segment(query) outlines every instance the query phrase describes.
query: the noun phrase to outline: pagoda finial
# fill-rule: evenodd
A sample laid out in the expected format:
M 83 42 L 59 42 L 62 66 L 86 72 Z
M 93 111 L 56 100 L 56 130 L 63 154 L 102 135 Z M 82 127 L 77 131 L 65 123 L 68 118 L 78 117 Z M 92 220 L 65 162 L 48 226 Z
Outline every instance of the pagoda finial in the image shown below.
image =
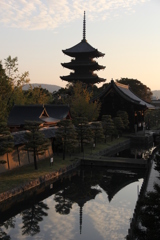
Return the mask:
M 83 27 L 83 40 L 86 40 L 86 23 L 85 16 L 85 12 L 84 10 L 84 14 Z

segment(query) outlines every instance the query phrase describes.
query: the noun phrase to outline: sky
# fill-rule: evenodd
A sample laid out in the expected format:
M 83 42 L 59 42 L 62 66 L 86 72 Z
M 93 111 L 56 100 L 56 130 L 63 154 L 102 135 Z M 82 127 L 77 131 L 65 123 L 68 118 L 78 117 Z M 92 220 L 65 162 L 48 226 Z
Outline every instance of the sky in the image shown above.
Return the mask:
M 160 0 L 59 0 L 0 0 L 0 59 L 4 66 L 4 60 L 9 56 L 18 58 L 19 68 L 20 74 L 29 70 L 30 83 L 47 84 L 51 84 L 65 87 L 68 82 L 60 80 L 60 76 L 70 75 L 70 70 L 62 67 L 61 63 L 72 61 L 70 56 L 64 55 L 62 51 L 79 43 L 83 37 L 83 20 L 84 10 L 86 13 L 86 41 L 93 47 L 106 55 L 95 60 L 101 65 L 106 66 L 106 68 L 97 72 L 98 76 L 106 79 L 106 84 L 115 79 L 128 78 L 137 79 L 152 90 L 160 90 Z M 100 87 L 104 83 L 100 83 L 96 86 Z

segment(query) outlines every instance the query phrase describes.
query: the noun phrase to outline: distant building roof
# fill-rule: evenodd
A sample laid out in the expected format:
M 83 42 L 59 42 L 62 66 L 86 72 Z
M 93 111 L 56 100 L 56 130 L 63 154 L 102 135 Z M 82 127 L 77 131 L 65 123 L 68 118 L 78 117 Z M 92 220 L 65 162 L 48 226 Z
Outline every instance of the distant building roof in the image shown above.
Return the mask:
M 26 131 L 21 131 L 13 133 L 12 134 L 14 140 L 14 144 L 15 146 L 17 145 L 21 145 L 25 143 L 26 142 L 25 135 Z M 55 136 L 55 135 L 57 128 L 56 126 L 52 127 L 46 127 L 39 130 L 46 136 L 44 137 L 48 139 L 50 138 L 54 138 Z
M 130 90 L 128 85 L 121 84 L 113 81 L 112 79 L 109 85 L 108 85 L 106 89 L 99 94 L 98 98 L 100 98 L 107 94 L 111 89 L 112 88 L 121 96 L 128 101 L 135 104 L 143 106 L 149 109 L 155 109 L 155 107 L 151 104 L 144 101 L 137 96 Z
M 25 124 L 25 121 L 36 121 L 42 123 L 55 123 L 63 119 L 67 118 L 67 116 L 70 116 L 69 110 L 69 106 L 63 105 L 14 105 L 14 106 L 11 111 L 8 118 L 8 126 L 21 126 Z

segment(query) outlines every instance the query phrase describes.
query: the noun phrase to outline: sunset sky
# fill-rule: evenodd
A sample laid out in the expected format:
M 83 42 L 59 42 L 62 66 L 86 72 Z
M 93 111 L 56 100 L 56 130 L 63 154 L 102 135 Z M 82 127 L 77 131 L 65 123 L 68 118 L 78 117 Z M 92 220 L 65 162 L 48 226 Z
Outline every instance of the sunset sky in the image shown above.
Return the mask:
M 107 67 L 105 69 L 98 72 L 99 77 L 105 78 L 107 83 L 112 79 L 116 80 L 122 77 L 137 79 L 147 86 L 152 90 L 160 90 L 160 0 L 58 0 L 8 0 L 0 0 L 0 59 L 4 65 L 4 59 L 11 55 L 11 57 L 18 57 L 19 67 L 20 72 L 29 71 L 31 83 L 39 83 L 52 84 L 65 87 L 68 82 L 60 80 L 60 76 L 67 75 L 71 72 L 62 67 L 60 63 L 68 62 L 72 59 L 62 53 L 62 49 L 67 49 L 77 44 L 82 40 L 83 32 L 83 15 L 86 10 L 86 38 L 89 44 L 96 48 L 101 52 L 105 53 L 105 57 L 96 59 L 99 64 Z M 98 87 L 103 85 L 99 83 Z

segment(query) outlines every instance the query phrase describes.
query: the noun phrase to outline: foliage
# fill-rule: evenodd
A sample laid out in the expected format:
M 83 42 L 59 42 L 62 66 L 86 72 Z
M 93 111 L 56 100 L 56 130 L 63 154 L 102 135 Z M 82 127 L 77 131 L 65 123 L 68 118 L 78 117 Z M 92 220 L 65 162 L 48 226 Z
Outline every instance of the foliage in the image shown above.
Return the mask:
M 39 155 L 43 155 L 48 148 L 49 144 L 49 140 L 45 138 L 44 134 L 40 131 L 40 124 L 39 122 L 31 121 L 26 121 L 25 124 L 25 129 L 27 130 L 25 134 L 25 138 L 26 142 L 24 148 L 24 150 L 28 151 L 33 153 L 34 159 L 34 165 L 36 170 L 38 169 L 37 165 L 37 161 L 36 156 Z
M 78 135 L 78 139 L 80 144 L 81 152 L 84 152 L 84 144 L 86 144 L 90 142 L 91 142 L 92 138 L 92 131 L 88 123 L 87 118 L 83 117 L 76 117 L 74 120 L 75 125 L 76 127 L 76 131 Z
M 86 86 L 81 83 L 82 82 L 76 82 L 73 88 L 73 94 L 70 100 L 71 113 L 73 118 L 79 117 L 83 117 L 87 118 L 88 121 L 92 121 L 97 119 L 99 115 L 100 107 L 100 103 L 96 102 L 91 102 L 91 99 L 93 95 L 93 93 L 88 91 Z
M 140 206 L 141 207 L 138 216 L 138 220 L 139 224 L 134 230 L 135 239 L 144 240 L 144 239 L 148 240 L 152 239 L 155 240 L 159 240 L 160 232 L 160 207 L 159 203 L 160 199 L 160 186 L 157 184 L 154 185 L 154 190 L 153 192 L 149 192 L 141 199 Z
M 49 94 L 49 91 L 45 89 L 41 88 L 41 86 L 33 88 L 31 84 L 29 90 L 24 92 L 24 96 L 26 97 L 26 103 L 29 104 L 46 104 L 51 102 L 52 100 L 52 96 L 50 92 Z
M 139 80 L 135 79 L 121 78 L 120 80 L 116 80 L 117 82 L 127 85 L 129 85 L 131 91 L 140 98 L 147 102 L 151 102 L 152 92 L 150 88 L 140 82 Z
M 57 124 L 58 126 L 58 128 L 56 132 L 56 140 L 57 144 L 58 144 L 63 147 L 63 160 L 65 160 L 65 157 L 66 149 L 71 152 L 77 145 L 77 136 L 75 128 L 70 119 L 64 119 L 66 120 L 62 120 Z
M 10 132 L 8 126 L 7 128 L 7 124 L 4 122 L 0 122 L 0 155 L 2 156 L 7 153 L 7 158 L 8 168 L 10 168 L 9 165 L 8 153 L 12 152 L 14 146 L 13 137 Z M 0 161 L 1 165 L 2 164 L 6 162 L 3 160 Z
M 147 110 L 144 115 L 144 119 L 146 124 L 146 128 L 148 129 L 152 128 L 153 129 L 159 128 L 160 124 L 160 110 L 158 109 L 156 110 Z
M 102 118 L 102 123 L 105 139 L 105 144 L 106 142 L 106 141 L 108 134 L 111 138 L 112 140 L 112 136 L 114 131 L 114 125 L 113 121 L 111 117 L 111 115 L 103 115 Z
M 93 133 L 93 137 L 95 146 L 96 147 L 97 142 L 101 142 L 104 138 L 103 130 L 102 125 L 102 123 L 100 122 L 92 122 L 91 124 L 91 128 Z
M 43 221 L 43 216 L 47 216 L 48 214 L 44 211 L 49 209 L 46 203 L 40 202 L 36 204 L 32 204 L 32 206 L 31 207 L 27 209 L 22 212 L 22 224 L 23 222 L 22 231 L 22 235 L 26 235 L 33 236 L 38 233 L 40 232 L 40 228 L 39 223 Z
M 28 83 L 29 83 L 30 79 L 29 78 L 29 72 L 25 72 L 21 74 L 19 73 L 18 64 L 18 59 L 17 57 L 13 58 L 10 55 L 9 57 L 5 59 L 5 64 L 4 62 L 5 67 L 5 71 L 7 76 L 8 76 L 10 84 L 11 84 L 12 90 L 12 94 L 10 95 L 9 104 L 10 110 L 14 104 L 24 104 L 25 102 L 24 96 L 24 92 L 22 90 L 23 86 Z
M 5 73 L 5 70 L 3 68 L 1 62 L 0 64 L 0 121 L 5 121 L 7 118 L 9 110 L 8 105 L 9 100 L 11 95 L 12 89 L 11 85 L 9 81 L 9 79 Z
M 128 113 L 126 111 L 122 111 L 120 109 L 117 113 L 117 116 L 120 117 L 121 117 L 123 123 L 124 129 L 128 129 L 129 122 L 128 117 Z
M 117 130 L 118 134 L 120 134 L 121 136 L 122 130 L 123 128 L 124 130 L 124 125 L 122 120 L 120 116 L 119 118 L 118 116 L 114 118 L 113 117 L 114 127 L 115 125 L 115 130 Z

